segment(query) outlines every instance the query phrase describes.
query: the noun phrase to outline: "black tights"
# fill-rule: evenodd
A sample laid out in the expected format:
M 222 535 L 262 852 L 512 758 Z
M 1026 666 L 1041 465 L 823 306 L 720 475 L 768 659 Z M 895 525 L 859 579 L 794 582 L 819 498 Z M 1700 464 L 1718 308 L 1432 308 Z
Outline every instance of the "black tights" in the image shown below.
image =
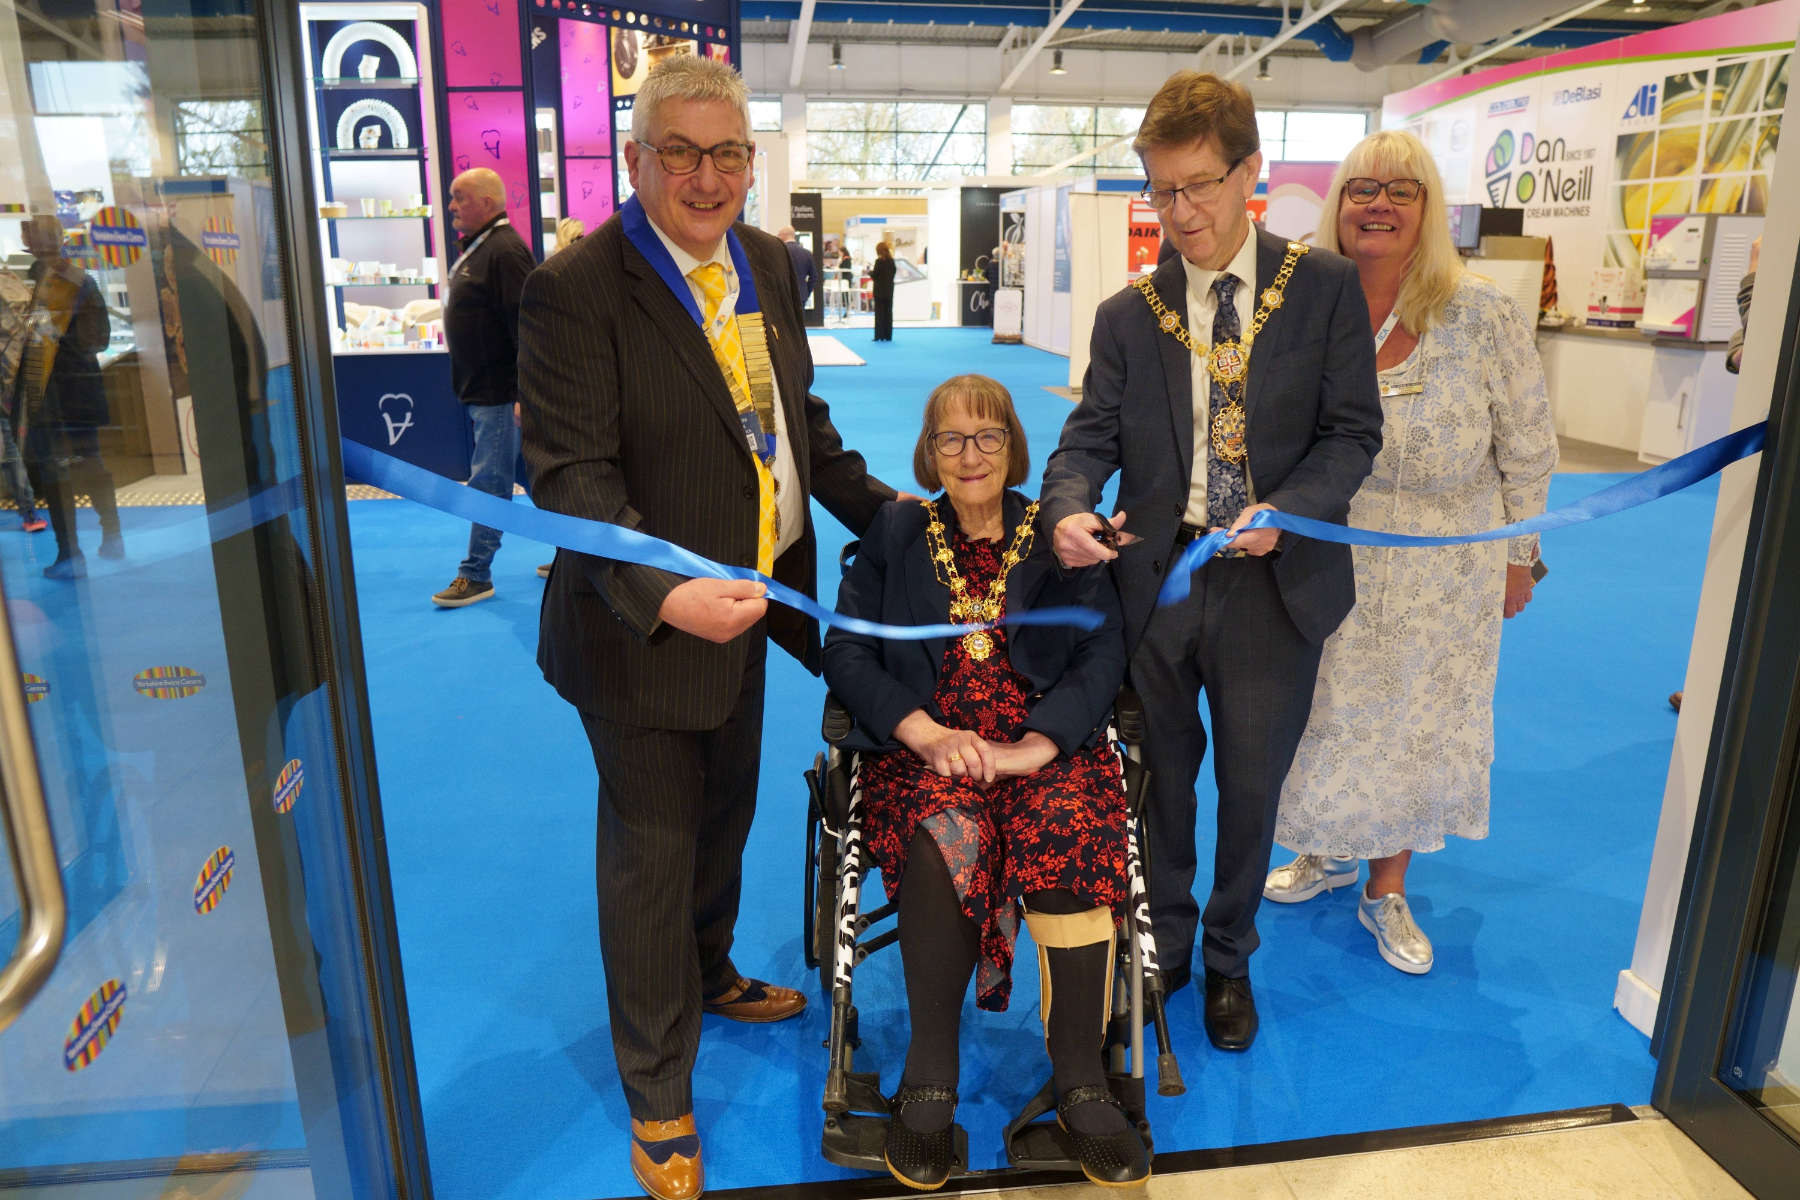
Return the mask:
M 942 855 L 929 833 L 920 827 L 911 842 L 899 896 L 899 938 L 908 999 L 911 1037 L 902 1083 L 907 1086 L 958 1086 L 960 1012 L 979 954 L 979 932 L 963 911 Z M 1107 974 L 1111 968 L 1109 943 L 1047 951 L 1054 991 L 1047 1037 L 1058 1096 L 1077 1086 L 1106 1084 L 1100 1051 Z M 1037 890 L 1024 897 L 1029 910 L 1068 916 L 1094 907 L 1066 889 Z M 924 1133 L 942 1129 L 952 1120 L 954 1105 L 934 1102 L 909 1104 L 904 1115 L 907 1125 Z M 1088 1103 L 1071 1112 L 1071 1120 L 1095 1124 L 1094 1133 L 1125 1125 L 1115 1110 Z

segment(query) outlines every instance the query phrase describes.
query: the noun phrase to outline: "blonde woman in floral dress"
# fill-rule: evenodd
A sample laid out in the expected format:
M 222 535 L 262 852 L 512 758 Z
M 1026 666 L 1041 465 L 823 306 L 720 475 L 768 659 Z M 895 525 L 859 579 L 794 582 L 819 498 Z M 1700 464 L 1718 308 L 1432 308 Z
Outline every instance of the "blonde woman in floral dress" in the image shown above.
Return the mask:
M 1384 961 L 1411 975 L 1430 971 L 1434 951 L 1406 901 L 1406 872 L 1413 854 L 1440 850 L 1449 836 L 1480 839 L 1488 833 L 1493 700 L 1502 620 L 1521 613 L 1532 597 L 1536 537 L 1431 548 L 1354 547 L 1357 606 L 1325 646 L 1311 716 L 1281 797 L 1275 840 L 1299 855 L 1267 876 L 1265 898 L 1293 904 L 1360 881 L 1359 860 L 1369 860 L 1369 881 L 1359 894 L 1358 915 Z M 1352 526 L 1427 536 L 1472 533 L 1542 513 L 1557 449 L 1542 368 L 1527 315 L 1491 283 L 1463 269 L 1451 240 L 1441 178 L 1426 148 L 1410 133 L 1383 130 L 1359 143 L 1336 172 L 1315 243 L 1356 261 L 1376 338 L 1384 413 L 1383 446 L 1349 513 Z

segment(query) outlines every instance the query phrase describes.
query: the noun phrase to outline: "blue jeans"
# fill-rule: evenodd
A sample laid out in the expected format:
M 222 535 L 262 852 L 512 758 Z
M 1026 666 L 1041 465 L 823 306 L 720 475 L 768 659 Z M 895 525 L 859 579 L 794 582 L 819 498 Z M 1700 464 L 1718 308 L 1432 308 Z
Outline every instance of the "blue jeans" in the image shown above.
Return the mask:
M 510 501 L 513 492 L 515 465 L 520 445 L 519 428 L 515 425 L 512 404 L 470 405 L 466 408 L 473 430 L 473 448 L 469 486 Z M 488 583 L 491 579 L 491 563 L 501 541 L 501 531 L 475 523 L 471 528 L 468 555 L 459 568 L 458 575 L 477 583 Z
M 36 502 L 33 488 L 24 466 L 18 445 L 15 441 L 11 419 L 0 413 L 0 479 L 11 496 L 23 520 L 28 522 L 36 518 Z

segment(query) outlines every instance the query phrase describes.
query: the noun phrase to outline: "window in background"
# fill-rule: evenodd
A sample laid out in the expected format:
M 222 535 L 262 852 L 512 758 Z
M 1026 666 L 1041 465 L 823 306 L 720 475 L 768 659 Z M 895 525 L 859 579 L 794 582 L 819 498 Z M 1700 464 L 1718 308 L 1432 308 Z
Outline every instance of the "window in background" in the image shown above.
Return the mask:
M 752 132 L 778 132 L 782 129 L 781 103 L 779 99 L 750 99 L 749 104 Z
M 1368 133 L 1368 115 L 1360 112 L 1294 111 L 1270 110 L 1257 113 L 1264 162 L 1263 177 L 1267 177 L 1269 163 L 1279 161 L 1314 162 L 1338 162 Z
M 986 173 L 986 105 L 981 103 L 872 101 L 868 102 L 820 101 L 807 104 L 807 175 L 817 179 L 916 180 L 942 180 Z
M 1014 104 L 1012 111 L 1013 174 L 1038 174 L 1076 155 L 1136 134 L 1144 112 L 1142 107 L 1084 105 L 1079 106 Z M 1141 167 L 1128 142 L 1107 149 L 1071 169 L 1078 172 L 1120 170 L 1138 173 Z

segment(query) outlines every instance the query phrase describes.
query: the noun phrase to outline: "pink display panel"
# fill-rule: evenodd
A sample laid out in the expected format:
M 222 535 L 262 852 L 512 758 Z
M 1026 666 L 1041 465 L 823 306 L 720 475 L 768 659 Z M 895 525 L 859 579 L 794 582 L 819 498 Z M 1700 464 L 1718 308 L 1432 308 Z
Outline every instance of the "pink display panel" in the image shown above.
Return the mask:
M 445 50 L 444 86 L 451 87 L 523 87 L 518 0 L 441 0 Z
M 506 186 L 508 217 L 528 242 L 535 217 L 531 201 L 532 161 L 522 94 L 517 92 L 451 92 L 448 99 L 452 176 L 475 167 L 487 167 L 499 173 Z
M 608 28 L 597 23 L 564 19 L 559 22 L 560 55 L 562 72 L 562 105 L 564 154 L 575 157 L 611 156 L 612 152 L 612 116 L 609 90 Z
M 565 159 L 568 215 L 582 220 L 588 232 L 594 231 L 611 216 L 614 210 L 613 183 L 614 160 L 596 158 L 576 159 Z

